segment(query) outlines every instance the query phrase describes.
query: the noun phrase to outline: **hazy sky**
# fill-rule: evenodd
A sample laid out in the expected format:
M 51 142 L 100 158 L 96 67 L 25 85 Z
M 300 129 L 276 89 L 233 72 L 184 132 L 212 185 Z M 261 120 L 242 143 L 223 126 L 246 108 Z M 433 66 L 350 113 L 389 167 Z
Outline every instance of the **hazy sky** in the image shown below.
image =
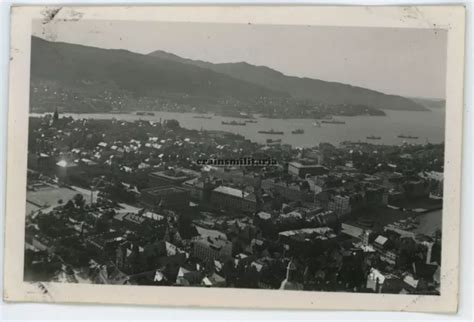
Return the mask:
M 330 81 L 335 81 L 373 89 L 386 93 L 407 96 L 445 98 L 446 51 L 447 33 L 441 30 L 417 29 L 362 28 L 268 25 L 189 23 L 160 22 L 82 21 L 75 22 L 61 22 L 53 21 L 45 26 L 40 22 L 34 24 L 33 34 L 50 40 L 81 44 L 104 48 L 117 48 L 147 54 L 155 50 L 163 50 L 186 58 L 197 59 L 216 63 L 244 61 L 256 65 L 264 65 L 280 71 L 286 75 L 315 78 Z

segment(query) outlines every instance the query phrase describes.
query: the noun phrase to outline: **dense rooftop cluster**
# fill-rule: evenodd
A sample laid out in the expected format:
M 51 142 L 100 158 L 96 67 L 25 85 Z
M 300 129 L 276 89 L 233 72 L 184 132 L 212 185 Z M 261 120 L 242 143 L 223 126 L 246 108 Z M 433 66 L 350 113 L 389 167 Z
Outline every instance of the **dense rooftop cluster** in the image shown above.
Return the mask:
M 235 134 L 182 129 L 176 120 L 144 121 L 92 120 L 61 117 L 57 115 L 29 119 L 28 180 L 25 277 L 31 280 L 50 280 L 82 283 L 199 286 L 364 292 L 439 294 L 439 277 L 441 258 L 441 232 L 435 228 L 420 232 L 420 216 L 442 207 L 443 185 L 443 146 L 430 144 L 390 146 L 345 142 L 338 147 L 325 143 L 310 149 L 301 149 L 282 144 L 260 145 Z M 238 159 L 243 157 L 276 159 L 278 164 L 264 167 L 218 167 L 197 165 L 197 159 Z

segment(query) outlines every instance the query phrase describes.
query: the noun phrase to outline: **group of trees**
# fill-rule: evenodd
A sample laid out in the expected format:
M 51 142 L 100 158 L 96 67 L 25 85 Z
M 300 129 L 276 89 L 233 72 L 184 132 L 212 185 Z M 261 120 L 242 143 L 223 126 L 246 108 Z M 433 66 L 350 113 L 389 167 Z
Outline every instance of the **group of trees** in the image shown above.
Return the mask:
M 126 187 L 123 183 L 118 180 L 116 180 L 116 181 L 110 184 L 106 185 L 103 191 L 103 192 L 107 194 L 110 199 L 113 200 L 120 202 L 132 204 L 136 203 L 137 199 L 135 198 L 137 197 L 135 193 L 127 189 Z
M 24 279 L 27 281 L 49 281 L 53 278 L 57 271 L 61 269 L 61 263 L 58 258 L 54 256 L 50 256 L 47 251 L 34 251 L 26 249 L 25 251 L 24 264 Z
M 93 254 L 80 237 L 76 235 L 71 235 L 61 239 L 56 248 L 55 253 L 60 256 L 62 260 L 66 263 L 71 265 L 74 267 L 83 267 L 87 266 Z

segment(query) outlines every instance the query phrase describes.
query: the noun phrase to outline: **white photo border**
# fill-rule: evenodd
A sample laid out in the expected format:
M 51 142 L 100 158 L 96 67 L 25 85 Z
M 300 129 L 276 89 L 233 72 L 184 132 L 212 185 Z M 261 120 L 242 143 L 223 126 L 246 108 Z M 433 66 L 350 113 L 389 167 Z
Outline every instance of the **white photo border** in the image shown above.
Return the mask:
M 7 183 L 5 228 L 4 297 L 5 301 L 112 304 L 271 309 L 375 310 L 386 311 L 456 312 L 458 303 L 459 273 L 459 247 L 462 152 L 465 8 L 461 6 L 257 6 L 186 6 L 167 6 L 62 6 L 54 19 L 162 21 L 177 22 L 238 23 L 362 27 L 416 28 L 439 28 L 448 30 L 446 90 L 445 166 L 441 277 L 441 295 L 408 295 L 291 291 L 152 286 L 124 286 L 53 283 L 32 283 L 23 281 L 27 152 L 29 101 L 31 22 L 35 19 L 44 19 L 44 6 L 14 6 L 11 12 L 11 33 L 7 156 Z

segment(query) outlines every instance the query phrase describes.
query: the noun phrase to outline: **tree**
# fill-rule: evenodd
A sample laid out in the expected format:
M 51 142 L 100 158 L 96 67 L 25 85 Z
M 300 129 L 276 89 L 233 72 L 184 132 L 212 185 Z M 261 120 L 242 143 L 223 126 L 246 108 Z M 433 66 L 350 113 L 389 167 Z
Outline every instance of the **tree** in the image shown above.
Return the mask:
M 307 182 L 306 180 L 302 182 L 301 185 L 301 190 L 304 191 L 310 191 L 310 186 L 308 182 L 308 180 Z
M 435 241 L 440 241 L 442 238 L 442 233 L 441 229 L 438 228 L 433 234 L 433 239 L 434 237 Z
M 113 184 L 108 186 L 106 190 L 109 194 L 111 199 L 115 201 L 116 200 L 127 203 L 133 203 L 137 200 L 136 199 L 134 194 L 126 190 L 123 184 L 118 180 L 116 180 Z
M 164 124 L 166 128 L 173 130 L 180 128 L 180 125 L 178 121 L 173 119 L 169 119 L 171 120 L 166 120 Z
M 65 231 L 65 229 L 64 222 L 61 220 L 56 218 L 52 215 L 50 214 L 46 214 L 48 215 L 38 216 L 38 226 L 41 232 L 50 237 L 55 238 L 56 238 L 63 235 Z
M 96 220 L 95 227 L 96 232 L 99 233 L 107 232 L 110 228 L 110 226 L 109 221 L 105 215 L 102 215 L 101 217 Z
M 237 277 L 236 272 L 233 261 L 231 260 L 227 260 L 223 265 L 223 267 L 221 273 L 224 277 L 225 277 L 227 286 L 233 286 Z
M 70 200 L 64 205 L 64 209 L 67 210 L 75 209 L 74 208 L 74 202 L 73 204 L 72 200 Z
M 78 194 L 75 195 L 73 199 L 75 204 L 77 207 L 82 209 L 83 208 L 85 204 L 85 200 L 83 195 L 78 193 Z
M 248 265 L 244 270 L 244 272 L 240 280 L 240 287 L 251 288 L 258 288 L 259 276 L 259 274 L 255 267 L 251 265 Z
M 190 239 L 195 236 L 199 234 L 198 233 L 195 227 L 192 222 L 192 218 L 190 213 L 181 213 L 178 217 L 178 229 L 179 233 L 183 239 Z
M 112 209 L 107 211 L 103 214 L 102 218 L 103 217 L 108 220 L 112 220 L 113 218 L 116 214 L 116 213 L 114 209 Z

